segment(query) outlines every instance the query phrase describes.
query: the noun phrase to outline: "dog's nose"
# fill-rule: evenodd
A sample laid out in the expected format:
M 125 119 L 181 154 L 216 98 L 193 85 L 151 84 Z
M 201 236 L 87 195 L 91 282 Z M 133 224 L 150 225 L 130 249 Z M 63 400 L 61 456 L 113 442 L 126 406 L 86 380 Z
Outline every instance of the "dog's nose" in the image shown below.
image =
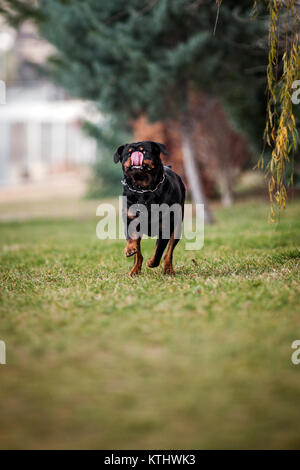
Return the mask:
M 131 165 L 134 166 L 142 166 L 144 158 L 144 157 L 143 153 L 139 151 L 136 151 L 132 153 L 131 158 Z

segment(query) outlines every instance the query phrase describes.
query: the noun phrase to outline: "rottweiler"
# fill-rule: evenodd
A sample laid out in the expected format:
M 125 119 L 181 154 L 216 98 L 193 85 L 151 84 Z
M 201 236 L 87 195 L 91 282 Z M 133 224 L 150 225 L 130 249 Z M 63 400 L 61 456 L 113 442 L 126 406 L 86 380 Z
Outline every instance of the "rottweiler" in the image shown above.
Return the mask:
M 181 236 L 181 230 L 184 213 L 185 187 L 180 176 L 173 171 L 170 166 L 164 166 L 160 158 L 160 154 L 168 155 L 165 145 L 157 142 L 149 141 L 143 141 L 121 145 L 114 154 L 114 163 L 121 162 L 124 176 L 122 181 L 123 187 L 123 217 L 127 244 L 125 250 L 126 257 L 135 256 L 134 264 L 129 274 L 134 275 L 141 273 L 143 258 L 141 251 L 141 239 L 143 234 L 157 238 L 155 250 L 152 257 L 147 262 L 148 268 L 154 268 L 159 266 L 164 250 L 168 247 L 164 260 L 163 273 L 175 275 L 172 262 L 174 249 Z M 145 223 L 137 223 L 143 221 Z

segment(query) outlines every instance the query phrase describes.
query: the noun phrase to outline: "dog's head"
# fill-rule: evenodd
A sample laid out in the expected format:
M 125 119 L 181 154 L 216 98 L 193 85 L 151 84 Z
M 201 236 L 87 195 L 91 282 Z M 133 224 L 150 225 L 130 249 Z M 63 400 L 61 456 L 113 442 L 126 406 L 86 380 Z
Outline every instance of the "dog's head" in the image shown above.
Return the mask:
M 160 143 L 149 141 L 143 141 L 123 145 L 118 148 L 114 155 L 114 162 L 116 163 L 121 162 L 125 177 L 134 185 L 141 188 L 148 188 L 157 182 L 158 178 L 161 178 L 163 170 L 163 165 L 160 158 L 160 152 L 167 156 L 167 153 L 165 145 Z

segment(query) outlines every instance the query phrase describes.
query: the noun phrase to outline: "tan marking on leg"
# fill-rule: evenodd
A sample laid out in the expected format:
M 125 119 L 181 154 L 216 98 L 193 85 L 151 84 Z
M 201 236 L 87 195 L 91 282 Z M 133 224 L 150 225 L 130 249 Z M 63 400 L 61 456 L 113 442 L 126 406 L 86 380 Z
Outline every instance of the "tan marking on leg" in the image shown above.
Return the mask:
M 172 262 L 174 246 L 174 232 L 171 236 L 166 254 L 164 258 L 164 266 L 163 270 L 164 274 L 170 274 L 175 275 L 175 272 L 173 268 Z
M 156 267 L 155 265 L 154 267 L 155 258 L 157 250 L 157 246 L 156 244 L 153 255 L 152 256 L 147 262 L 147 266 L 151 268 Z
M 127 240 L 127 244 L 125 249 L 125 253 L 126 257 L 130 257 L 137 253 L 138 249 L 138 243 L 139 241 L 140 240 L 131 238 Z
M 132 276 L 140 274 L 142 269 L 143 258 L 140 247 L 141 241 L 140 239 L 136 240 L 135 239 L 137 251 L 135 255 L 135 261 L 133 266 L 130 272 L 129 273 L 130 276 Z

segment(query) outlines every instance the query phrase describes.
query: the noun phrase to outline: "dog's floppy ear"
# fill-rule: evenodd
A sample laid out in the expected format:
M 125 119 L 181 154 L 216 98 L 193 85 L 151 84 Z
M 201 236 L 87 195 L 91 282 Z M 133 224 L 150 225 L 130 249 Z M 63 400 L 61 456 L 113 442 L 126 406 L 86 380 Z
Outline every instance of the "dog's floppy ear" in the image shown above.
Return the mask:
M 115 153 L 113 159 L 114 157 L 114 162 L 117 163 L 121 160 L 121 155 L 126 144 L 124 145 L 119 146 Z
M 157 147 L 159 153 L 163 153 L 164 155 L 168 155 L 168 153 L 166 149 L 166 146 L 164 144 L 156 142 L 151 141 L 151 145 L 152 144 L 156 147 Z

